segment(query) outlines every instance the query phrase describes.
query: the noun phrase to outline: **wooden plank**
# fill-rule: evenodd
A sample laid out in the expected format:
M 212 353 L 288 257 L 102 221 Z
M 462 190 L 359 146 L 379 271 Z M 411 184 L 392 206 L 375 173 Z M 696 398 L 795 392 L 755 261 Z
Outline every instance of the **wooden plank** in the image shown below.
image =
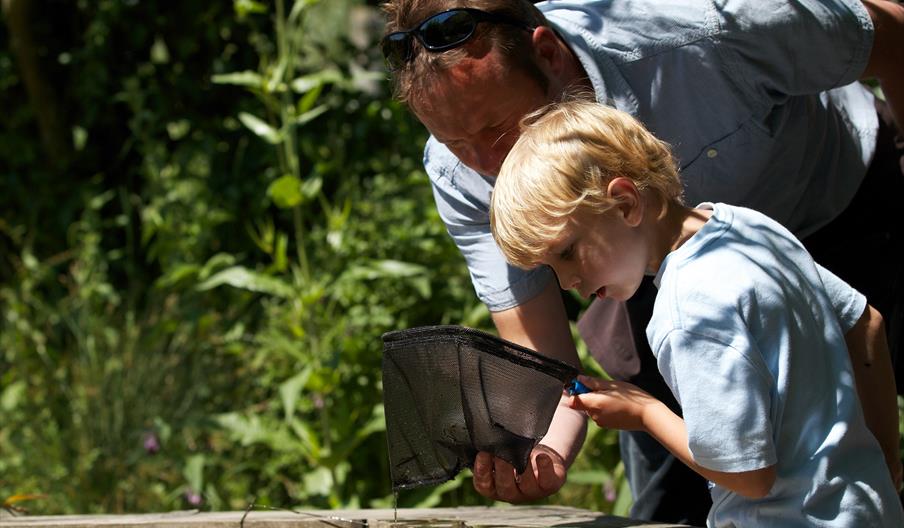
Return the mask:
M 493 528 L 498 527 L 531 528 L 539 527 L 624 528 L 642 527 L 651 528 L 677 528 L 681 525 L 642 522 L 576 508 L 548 506 L 538 507 L 513 506 L 509 507 L 487 507 L 408 509 L 399 509 L 397 520 L 393 509 L 345 510 L 302 510 L 290 511 L 254 510 L 247 512 L 210 512 L 182 511 L 152 514 L 111 515 L 35 516 L 12 516 L 5 512 L 0 515 L 0 528 L 86 528 L 93 527 L 116 528 L 237 528 L 241 526 L 248 528 L 420 528 L 425 527 L 448 528 Z

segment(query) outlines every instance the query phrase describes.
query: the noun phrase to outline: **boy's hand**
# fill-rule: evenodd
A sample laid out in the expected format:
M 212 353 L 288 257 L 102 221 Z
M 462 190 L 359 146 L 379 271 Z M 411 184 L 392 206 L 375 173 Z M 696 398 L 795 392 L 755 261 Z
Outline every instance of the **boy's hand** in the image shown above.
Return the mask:
M 594 392 L 573 396 L 569 404 L 574 409 L 585 412 L 598 426 L 622 430 L 644 430 L 643 417 L 646 408 L 652 405 L 661 404 L 658 400 L 634 385 L 626 382 L 605 380 L 581 375 L 578 379 Z
M 554 450 L 539 443 L 531 453 L 530 462 L 523 474 L 517 475 L 515 469 L 509 463 L 486 452 L 480 452 L 475 459 L 473 471 L 473 481 L 475 489 L 482 495 L 488 498 L 513 503 L 519 503 L 541 499 L 551 495 L 559 490 L 565 482 L 567 470 L 564 459 Z

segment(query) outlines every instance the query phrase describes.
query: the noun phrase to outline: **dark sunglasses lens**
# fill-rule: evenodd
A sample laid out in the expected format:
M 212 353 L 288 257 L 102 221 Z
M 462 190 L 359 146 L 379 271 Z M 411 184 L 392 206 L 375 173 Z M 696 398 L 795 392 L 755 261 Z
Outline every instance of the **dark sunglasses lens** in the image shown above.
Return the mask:
M 450 11 L 433 16 L 422 23 L 418 30 L 424 44 L 430 49 L 438 49 L 447 48 L 463 42 L 472 35 L 476 27 L 476 21 L 472 15 L 466 11 Z
M 410 35 L 400 32 L 387 35 L 382 39 L 381 44 L 382 52 L 387 63 L 392 69 L 398 69 L 408 60 Z

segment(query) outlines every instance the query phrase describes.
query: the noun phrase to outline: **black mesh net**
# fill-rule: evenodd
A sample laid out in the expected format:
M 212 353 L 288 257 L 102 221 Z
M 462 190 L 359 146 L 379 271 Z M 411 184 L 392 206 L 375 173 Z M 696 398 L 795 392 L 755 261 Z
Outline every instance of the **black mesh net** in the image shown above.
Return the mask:
M 529 349 L 477 330 L 455 326 L 428 326 L 383 334 L 384 351 L 382 364 L 385 414 L 393 488 L 397 490 L 441 483 L 452 478 L 464 467 L 472 467 L 477 451 L 486 451 L 512 464 L 520 474 L 527 466 L 531 450 L 547 431 L 565 385 L 576 376 L 577 370 L 568 364 L 542 356 Z

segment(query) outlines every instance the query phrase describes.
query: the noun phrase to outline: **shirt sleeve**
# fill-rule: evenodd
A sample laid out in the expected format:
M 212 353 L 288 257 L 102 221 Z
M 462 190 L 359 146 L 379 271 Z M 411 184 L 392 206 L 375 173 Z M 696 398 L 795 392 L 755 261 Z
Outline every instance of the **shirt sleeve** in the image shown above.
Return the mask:
M 844 334 L 851 330 L 863 314 L 867 305 L 866 297 L 834 274 L 817 263 L 816 267 L 832 308 L 838 320 Z
M 664 373 L 681 405 L 688 435 L 688 446 L 693 459 L 700 465 L 712 470 L 724 472 L 737 472 L 750 471 L 770 466 L 777 462 L 770 415 L 775 385 L 765 365 L 755 359 L 756 355 L 743 352 L 755 346 L 747 333 L 740 330 L 728 333 L 732 338 L 730 344 L 714 337 L 676 328 L 661 341 L 657 354 L 661 369 L 666 366 Z
M 868 13 L 860 0 L 730 0 L 716 3 L 721 29 L 718 48 L 730 75 L 737 79 L 741 89 L 754 99 L 781 103 L 789 96 L 815 93 L 846 85 L 858 80 L 867 64 L 873 41 L 873 26 Z
M 520 305 L 540 293 L 554 276 L 546 265 L 530 270 L 524 270 L 508 264 L 492 236 L 489 220 L 489 190 L 481 177 L 463 165 L 443 146 L 431 138 L 425 147 L 424 164 L 432 185 L 436 206 L 448 232 L 466 260 L 473 286 L 479 299 L 492 311 L 501 311 Z

